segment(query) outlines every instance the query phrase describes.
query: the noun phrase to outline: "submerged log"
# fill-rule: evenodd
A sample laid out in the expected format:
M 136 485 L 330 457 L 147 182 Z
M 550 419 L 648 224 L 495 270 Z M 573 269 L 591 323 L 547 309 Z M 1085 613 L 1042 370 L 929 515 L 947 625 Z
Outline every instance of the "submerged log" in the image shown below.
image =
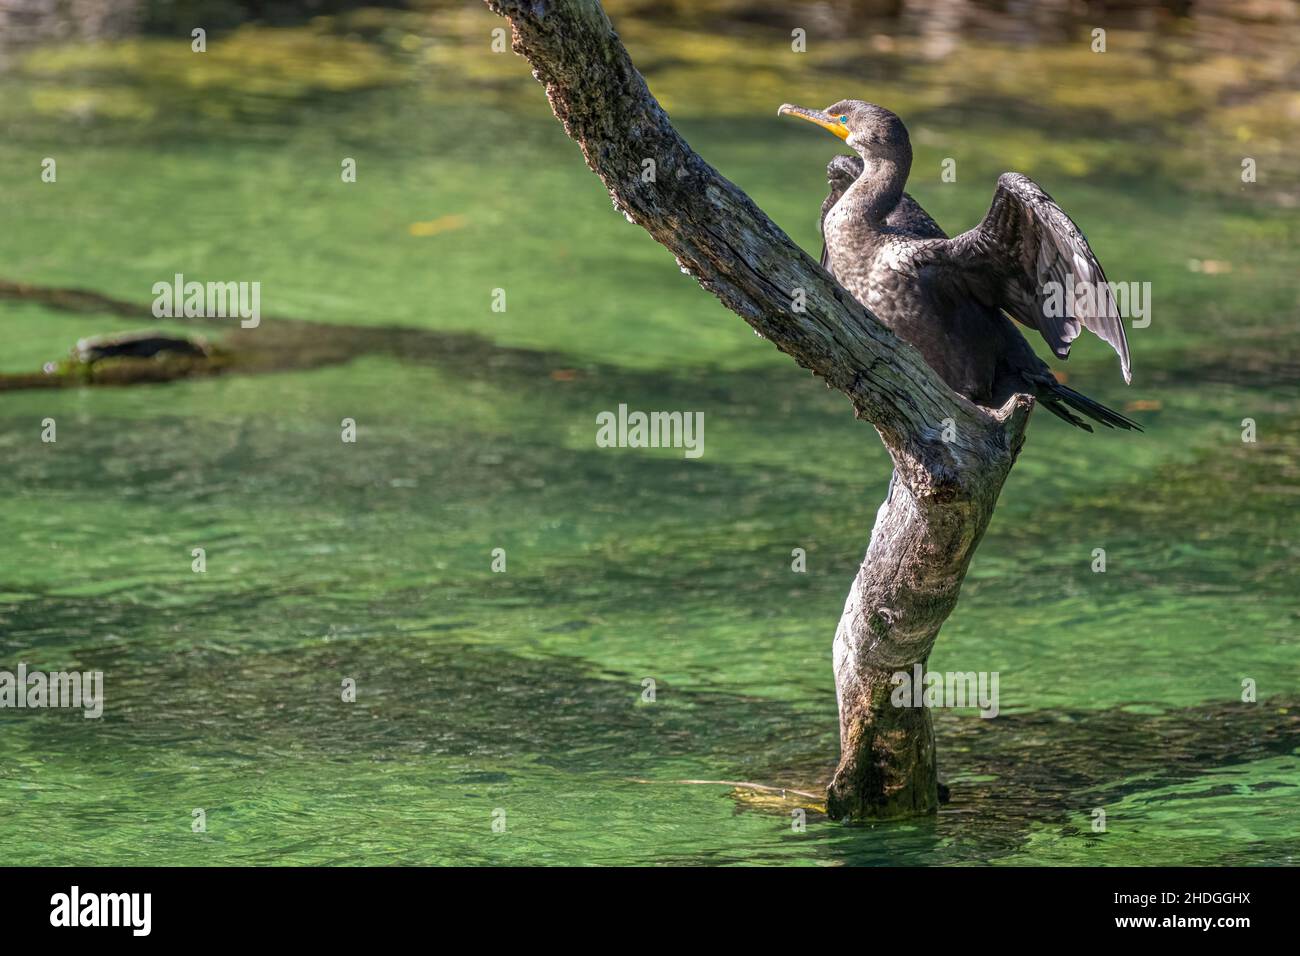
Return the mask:
M 211 354 L 211 349 L 203 339 L 175 336 L 149 331 L 96 336 L 80 339 L 72 351 L 72 357 L 79 362 L 89 364 L 111 358 L 146 358 L 178 356 L 205 358 Z
M 162 383 L 190 377 L 218 374 L 237 365 L 236 357 L 228 349 L 212 345 L 200 337 L 177 336 L 155 331 L 142 331 L 94 336 L 78 340 L 65 360 L 48 362 L 40 373 L 0 374 L 0 392 L 39 388 L 55 388 L 101 385 L 115 386 Z

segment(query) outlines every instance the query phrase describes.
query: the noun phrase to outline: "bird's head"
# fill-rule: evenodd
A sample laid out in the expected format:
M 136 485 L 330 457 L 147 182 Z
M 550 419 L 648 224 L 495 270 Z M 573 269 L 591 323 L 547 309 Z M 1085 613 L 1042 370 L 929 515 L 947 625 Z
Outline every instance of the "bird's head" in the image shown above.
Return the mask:
M 911 160 L 910 140 L 905 126 L 896 114 L 882 107 L 858 100 L 842 100 L 821 111 L 784 103 L 779 109 L 778 116 L 789 115 L 822 127 L 843 140 L 869 163 L 880 161 L 891 162 L 904 169 L 910 168 Z

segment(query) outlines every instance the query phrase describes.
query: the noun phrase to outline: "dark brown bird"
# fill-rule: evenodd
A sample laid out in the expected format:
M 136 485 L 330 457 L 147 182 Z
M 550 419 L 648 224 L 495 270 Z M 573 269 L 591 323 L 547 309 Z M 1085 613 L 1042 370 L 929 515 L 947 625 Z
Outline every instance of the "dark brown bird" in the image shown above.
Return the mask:
M 831 191 L 822 207 L 823 265 L 842 285 L 905 341 L 913 345 L 950 387 L 980 404 L 997 407 L 1017 391 L 1033 394 L 1050 412 L 1087 431 L 1092 429 L 1070 409 L 1109 427 L 1142 430 L 1134 421 L 1059 382 L 1007 316 L 1041 333 L 1055 355 L 1064 360 L 1084 327 L 1116 349 L 1125 381 L 1130 381 L 1130 361 L 1124 328 L 1104 273 L 1081 231 L 1047 194 L 1023 174 L 1001 175 L 991 208 L 980 226 L 951 239 L 904 189 L 912 161 L 909 136 L 900 118 L 884 108 L 856 100 L 843 100 L 823 111 L 783 104 L 778 112 L 819 124 L 845 141 L 861 157 L 836 156 L 826 168 Z

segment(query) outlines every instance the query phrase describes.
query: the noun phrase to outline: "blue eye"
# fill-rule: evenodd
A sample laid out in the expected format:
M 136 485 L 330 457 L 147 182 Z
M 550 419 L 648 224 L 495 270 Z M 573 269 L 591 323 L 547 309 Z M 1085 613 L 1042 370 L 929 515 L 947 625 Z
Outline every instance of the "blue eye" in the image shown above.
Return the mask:
M 842 115 L 838 118 L 842 124 L 847 125 L 847 115 Z

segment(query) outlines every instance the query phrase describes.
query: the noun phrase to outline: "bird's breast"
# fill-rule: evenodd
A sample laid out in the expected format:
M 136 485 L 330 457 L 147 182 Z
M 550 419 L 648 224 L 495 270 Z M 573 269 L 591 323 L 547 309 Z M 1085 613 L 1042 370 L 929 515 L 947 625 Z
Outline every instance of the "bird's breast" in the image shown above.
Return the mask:
M 862 228 L 850 222 L 831 223 L 827 221 L 826 242 L 834 272 L 841 283 L 861 301 L 870 306 L 886 295 L 900 291 L 900 287 L 914 283 L 918 280 L 915 243 L 897 240 L 885 234 Z

